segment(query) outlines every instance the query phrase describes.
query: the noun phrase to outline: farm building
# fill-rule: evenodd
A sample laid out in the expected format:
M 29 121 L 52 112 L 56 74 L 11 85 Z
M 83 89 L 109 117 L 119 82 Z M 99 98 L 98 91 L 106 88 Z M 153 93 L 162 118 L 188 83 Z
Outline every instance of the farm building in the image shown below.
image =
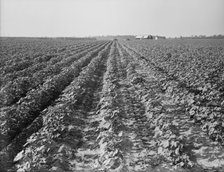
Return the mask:
M 139 40 L 146 39 L 156 39 L 154 40 L 162 39 L 166 39 L 165 36 L 159 36 L 145 35 L 141 36 L 143 35 L 138 35 L 134 38 L 137 39 L 141 39 Z
M 144 35 L 142 36 L 138 35 L 134 38 L 139 39 L 153 39 L 153 36 L 151 35 Z
M 139 36 L 134 37 L 137 39 L 142 39 L 144 37 L 137 35 Z
M 156 40 L 161 39 L 166 39 L 166 37 L 164 36 L 154 36 L 155 41 Z
M 145 35 L 144 34 L 143 39 L 153 39 L 153 36 L 151 35 Z

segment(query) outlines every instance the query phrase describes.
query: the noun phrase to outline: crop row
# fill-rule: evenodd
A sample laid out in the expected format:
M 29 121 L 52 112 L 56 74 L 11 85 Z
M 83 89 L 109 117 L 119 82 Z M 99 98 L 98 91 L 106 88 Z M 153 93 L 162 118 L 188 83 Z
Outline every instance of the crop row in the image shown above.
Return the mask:
M 2 110 L 1 122 L 1 135 L 2 135 L 1 139 L 5 140 L 6 144 L 1 145 L 6 145 L 10 143 L 13 138 L 14 138 L 38 116 L 40 112 L 50 105 L 61 93 L 65 87 L 69 85 L 74 78 L 78 76 L 83 67 L 87 65 L 91 60 L 95 56 L 107 45 L 105 45 L 95 49 L 89 52 L 84 56 L 78 60 L 74 62 L 70 67 L 64 68 L 62 72 L 49 79 L 41 86 L 36 89 L 32 90 L 27 93 L 26 97 L 22 98 L 19 103 L 7 108 Z
M 131 82 L 134 73 L 137 72 L 129 73 L 133 62 L 133 58 L 129 56 L 124 56 L 124 51 L 117 42 L 116 45 L 111 49 L 107 63 L 107 70 L 104 75 L 103 86 L 100 96 L 100 100 L 95 111 L 89 119 L 89 126 L 83 129 L 87 136 L 87 138 L 92 138 L 91 141 L 87 140 L 89 143 L 77 150 L 77 157 L 75 161 L 76 166 L 76 170 L 84 170 L 89 171 L 93 170 L 100 171 L 108 171 L 112 170 L 121 171 L 127 171 L 140 170 L 140 167 L 145 166 L 140 163 L 145 162 L 141 156 L 146 149 L 142 147 L 142 143 L 141 138 L 143 134 L 142 131 L 147 133 L 147 122 L 144 117 L 144 108 L 137 98 L 136 96 L 135 89 Z
M 46 54 L 35 58 L 31 58 L 26 59 L 20 58 L 19 61 L 15 62 L 11 65 L 5 65 L 1 70 L 1 76 L 3 76 L 1 80 L 1 85 L 8 82 L 17 77 L 20 75 L 22 75 L 23 77 L 24 71 L 26 75 L 26 70 L 27 68 L 31 68 L 42 62 L 43 63 L 48 62 L 50 59 L 50 63 L 54 63 L 58 61 L 58 59 L 62 58 L 63 54 L 68 55 L 71 50 L 76 53 L 80 53 L 79 52 L 84 50 L 84 49 L 92 46 L 92 44 L 88 44 L 90 45 L 82 46 L 77 46 L 77 48 L 68 49 L 68 48 L 59 53 L 52 53 L 50 54 L 47 52 L 44 53 Z
M 111 45 L 107 45 L 98 55 L 98 56 L 91 61 L 88 66 L 84 68 L 78 77 L 73 80 L 69 86 L 65 89 L 60 97 L 55 104 L 48 108 L 44 114 L 43 119 L 43 126 L 38 132 L 33 134 L 28 140 L 23 150 L 15 157 L 14 161 L 20 161 L 17 165 L 17 169 L 28 171 L 32 170 L 36 171 L 41 170 L 39 171 L 45 170 L 49 168 L 54 169 L 61 169 L 68 170 L 75 165 L 71 162 L 75 157 L 75 153 L 77 149 L 83 143 L 82 126 L 86 124 L 84 121 L 86 117 L 89 105 L 91 107 L 93 93 L 97 89 L 99 82 L 99 77 L 103 75 L 107 58 L 108 51 Z
M 212 73 L 222 66 L 223 66 L 223 56 L 224 52 L 222 47 L 205 47 L 195 48 L 183 46 L 177 47 L 161 46 L 154 46 L 148 47 L 141 44 L 140 45 L 136 44 L 137 45 L 133 45 L 141 54 L 149 59 L 158 66 L 161 66 L 165 70 L 175 77 L 178 77 L 180 81 L 185 81 L 187 85 L 191 86 L 200 87 L 206 87 L 206 81 L 210 74 Z
M 13 42 L 8 43 L 7 41 L 2 41 L 2 47 L 4 47 L 1 52 L 2 53 L 1 64 L 1 73 L 10 72 L 13 66 L 17 67 L 19 69 L 20 66 L 14 66 L 18 63 L 21 63 L 21 61 L 32 61 L 39 58 L 40 57 L 42 57 L 48 54 L 54 54 L 57 52 L 52 50 L 55 49 L 54 44 L 53 42 L 52 45 L 48 45 L 44 42 L 40 43 L 36 42 L 35 43 L 31 41 L 29 45 L 28 42 L 21 42 L 17 44 L 16 42 L 12 43 Z M 61 46 L 58 47 L 58 49 L 62 50 L 59 47 L 63 47 Z M 63 48 L 62 49 L 64 51 L 67 49 Z
M 21 58 L 23 60 L 32 60 L 38 57 L 40 57 L 51 54 L 57 54 L 62 52 L 68 49 L 79 47 L 82 45 L 84 46 L 90 44 L 90 42 L 82 42 L 78 41 L 70 42 L 57 41 L 53 40 L 49 41 L 45 40 L 27 40 L 14 40 L 9 39 L 7 40 L 0 40 L 1 46 L 1 52 L 0 50 L 1 56 L 1 69 L 5 67 L 3 66 L 8 66 L 21 62 Z
M 150 66 L 142 59 L 133 54 L 130 50 L 124 47 L 125 51 L 124 52 L 124 56 L 132 56 L 133 61 L 138 61 L 129 65 L 128 71 L 128 75 L 131 83 L 137 86 L 136 91 L 136 96 L 145 108 L 144 115 L 143 115 L 146 119 L 142 117 L 146 128 L 145 132 L 142 138 L 148 152 L 147 151 L 143 153 L 144 157 L 144 161 L 147 162 L 144 168 L 142 164 L 143 169 L 147 167 L 147 165 L 156 166 L 163 161 L 171 163 L 171 165 L 186 167 L 192 166 L 192 162 L 189 160 L 189 156 L 186 150 L 186 145 L 184 141 L 183 135 L 179 134 L 178 133 L 179 126 L 175 128 L 176 122 L 172 121 L 174 117 L 176 112 L 181 107 L 176 101 L 175 104 L 169 104 L 174 101 L 172 96 L 168 94 L 163 94 L 161 87 L 167 77 L 158 73 L 153 66 Z M 166 106 L 173 106 L 172 113 L 167 110 Z M 137 124 L 139 125 L 141 119 Z
M 125 112 L 122 106 L 126 106 L 123 104 L 128 102 L 122 102 L 122 94 L 119 89 L 121 80 L 122 78 L 125 79 L 125 73 L 121 69 L 121 63 L 118 48 L 117 43 L 116 46 L 111 49 L 107 63 L 107 71 L 104 76 L 102 95 L 98 106 L 99 108 L 96 115 L 98 116 L 92 122 L 99 122 L 97 129 L 99 132 L 96 142 L 99 145 L 97 150 L 98 154 L 98 161 L 97 163 L 93 161 L 90 163 L 95 163 L 94 166 L 101 170 L 121 170 L 124 166 L 125 159 L 127 156 L 125 149 L 128 150 L 130 147 L 130 140 L 125 136 L 125 132 L 128 131 L 126 126 L 124 122 Z M 80 154 L 83 152 L 77 152 Z
M 2 124 L 2 141 L 3 149 L 0 153 L 1 160 L 0 165 L 6 168 L 15 164 L 15 170 L 24 171 L 130 171 L 184 171 L 180 168 L 191 168 L 186 171 L 217 170 L 223 166 L 222 158 L 223 145 L 223 93 L 222 84 L 223 66 L 214 61 L 210 66 L 211 58 L 207 58 L 206 63 L 209 68 L 206 72 L 206 67 L 196 67 L 202 65 L 203 59 L 197 56 L 214 49 L 214 47 L 193 49 L 189 44 L 169 48 L 171 43 L 149 41 L 135 41 L 106 43 L 95 45 L 92 50 L 86 50 L 87 55 L 80 53 L 82 57 L 62 68 L 62 72 L 49 77 L 38 86 L 28 92 L 14 105 L 2 108 L 2 116 L 5 120 Z M 197 80 L 198 75 L 205 70 L 208 77 L 203 77 Z M 215 46 L 219 52 L 213 52 L 211 56 L 219 54 L 223 50 Z M 190 67 L 192 58 L 197 66 Z M 206 88 L 200 86 L 201 83 L 207 84 Z M 189 76 L 193 77 L 197 81 L 194 83 Z M 177 57 L 179 52 L 184 57 Z M 185 62 L 190 69 L 184 67 Z M 23 128 L 18 133 L 14 131 Z M 210 70 L 215 66 L 217 70 Z M 189 55 L 195 56 L 189 59 Z
M 160 152 L 162 156 L 168 161 L 170 161 L 175 165 L 186 167 L 191 167 L 196 165 L 194 157 L 201 157 L 200 152 L 198 155 L 197 150 L 204 146 L 205 147 L 210 146 L 208 149 L 220 151 L 222 152 L 222 148 L 217 145 L 217 143 L 223 144 L 223 140 L 211 139 L 218 142 L 211 142 L 206 135 L 207 133 L 210 139 L 211 136 L 206 129 L 210 129 L 210 133 L 222 136 L 224 135 L 220 126 L 220 122 L 222 124 L 223 120 L 216 115 L 213 119 L 209 118 L 204 119 L 204 123 L 208 128 L 199 127 L 199 123 L 192 119 L 192 117 L 189 113 L 192 104 L 196 104 L 200 103 L 199 101 L 196 103 L 195 98 L 194 88 L 190 88 L 182 85 L 178 78 L 170 76 L 169 74 L 162 69 L 151 62 L 145 58 L 145 57 L 129 48 L 125 46 L 124 47 L 127 51 L 140 62 L 142 61 L 142 66 L 147 67 L 149 72 L 148 77 L 151 74 L 155 75 L 158 81 L 156 81 L 156 86 L 154 89 L 148 88 L 144 93 L 145 95 L 144 101 L 146 105 L 147 109 L 147 115 L 150 119 L 149 121 L 154 131 L 157 144 L 156 144 L 159 149 L 157 152 Z M 208 153 L 203 152 L 204 156 L 208 158 L 208 157 L 212 156 Z M 202 113 L 205 115 L 207 115 L 205 107 Z M 221 114 L 213 109 L 213 114 Z M 219 126 L 219 128 L 215 126 L 212 122 Z M 147 90 L 152 90 L 152 93 L 151 93 Z M 203 143 L 200 142 L 200 139 L 203 140 Z M 192 110 L 194 115 L 195 109 Z M 203 130 L 206 131 L 204 134 Z
M 0 93 L 3 106 L 4 105 L 11 105 L 18 101 L 20 98 L 26 96 L 26 93 L 31 90 L 36 88 L 41 85 L 48 79 L 61 72 L 63 68 L 68 66 L 70 65 L 81 57 L 86 54 L 90 51 L 103 46 L 103 44 L 99 44 L 101 45 L 96 45 L 92 47 L 85 49 L 82 51 L 76 54 L 69 57 L 63 59 L 57 63 L 53 65 L 46 66 L 46 68 L 37 71 L 32 73 L 28 70 L 25 74 L 27 73 L 27 75 L 19 77 L 16 80 L 9 82 L 2 88 Z
M 222 109 L 224 99 L 223 84 L 224 81 L 222 76 L 224 71 L 223 65 L 222 59 L 219 54 L 214 61 L 214 56 L 203 54 L 204 62 L 198 54 L 192 57 L 196 62 L 192 63 L 191 59 L 188 65 L 185 61 L 190 59 L 186 55 L 184 62 L 178 62 L 182 59 L 176 60 L 166 60 L 158 53 L 157 59 L 150 56 L 150 58 L 145 60 L 154 64 L 161 71 L 167 75 L 170 79 L 178 82 L 178 87 L 186 89 L 188 95 L 192 97 L 187 109 L 189 118 L 193 120 L 196 125 L 201 125 L 201 127 L 208 135 L 213 141 L 218 141 L 222 146 L 224 142 L 224 135 L 223 108 Z M 188 70 L 186 70 L 182 67 L 186 64 L 188 66 Z M 186 77 L 182 77 L 183 75 L 187 76 L 192 79 L 189 79 Z M 200 74 L 204 72 L 205 76 Z M 139 55 L 143 58 L 145 56 Z M 175 69 L 174 72 L 171 68 Z M 155 61 L 161 61 L 159 63 Z M 198 52 L 203 51 L 202 49 Z M 208 61 L 205 60 L 208 59 Z

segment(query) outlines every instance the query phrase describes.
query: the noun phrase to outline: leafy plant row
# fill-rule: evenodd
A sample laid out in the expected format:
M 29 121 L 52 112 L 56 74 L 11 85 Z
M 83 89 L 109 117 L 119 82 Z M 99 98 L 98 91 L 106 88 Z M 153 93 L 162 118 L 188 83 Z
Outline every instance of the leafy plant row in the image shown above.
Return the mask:
M 175 113 L 176 109 L 182 108 L 181 103 L 175 100 L 173 95 L 168 94 L 168 91 L 164 93 L 163 86 L 164 84 L 170 85 L 170 81 L 166 75 L 159 75 L 158 71 L 153 66 L 148 66 L 148 64 L 142 59 L 129 49 L 124 47 L 127 53 L 134 58 L 147 74 L 147 77 L 151 76 L 151 80 L 148 84 L 143 76 L 139 75 L 135 70 L 135 64 L 130 65 L 128 72 L 128 76 L 130 76 L 133 84 L 137 84 L 139 89 L 138 93 L 142 103 L 145 105 L 146 109 L 145 114 L 147 117 L 148 124 L 150 124 L 150 130 L 152 131 L 153 137 L 151 138 L 153 141 L 151 147 L 154 153 L 154 155 L 150 162 L 151 166 L 157 165 L 163 161 L 170 163 L 173 166 L 178 166 L 186 168 L 192 167 L 193 163 L 190 155 L 188 151 L 188 144 L 186 137 L 180 132 L 179 119 L 174 120 L 174 114 L 170 113 L 166 108 L 166 106 L 173 106 L 173 113 Z
M 14 138 L 25 128 L 37 117 L 39 116 L 40 112 L 50 105 L 54 100 L 58 98 L 58 97 L 65 88 L 65 87 L 69 85 L 74 78 L 78 76 L 83 67 L 87 65 L 91 61 L 93 57 L 97 55 L 108 43 L 104 45 L 91 51 L 68 67 L 63 69 L 63 70 L 60 74 L 56 75 L 52 78 L 50 78 L 40 87 L 34 90 L 29 91 L 25 98 L 20 99 L 20 103 L 8 108 L 2 110 L 1 122 L 1 131 L 2 139 L 7 142 L 2 146 L 9 144 L 13 138 Z
M 172 66 L 168 68 L 175 66 L 173 65 L 174 61 L 166 61 L 159 56 L 156 56 L 160 59 L 160 63 L 163 59 L 163 63 L 157 64 L 154 63 L 155 66 L 161 66 L 158 68 L 170 78 L 170 79 L 178 82 L 178 87 L 187 90 L 188 97 L 192 97 L 189 102 L 187 110 L 188 110 L 189 116 L 194 121 L 196 125 L 200 124 L 202 128 L 208 135 L 213 141 L 218 141 L 223 146 L 224 134 L 223 110 L 222 105 L 224 100 L 223 91 L 223 77 L 222 77 L 224 70 L 222 63 L 217 59 L 212 63 L 216 65 L 216 70 L 211 72 L 209 70 L 215 66 L 211 66 L 208 70 L 204 67 L 199 68 L 198 65 L 205 65 L 209 63 L 204 60 L 205 64 L 203 62 L 197 55 L 194 59 L 197 62 L 195 66 L 194 62 L 191 66 L 188 71 L 182 69 L 183 65 L 176 60 L 175 68 L 175 75 L 171 74 L 174 72 L 169 70 L 166 66 Z M 187 78 L 182 78 L 183 70 L 187 76 L 191 76 L 196 84 L 191 84 L 191 81 Z M 204 71 L 206 77 L 201 77 L 204 75 L 199 75 Z M 208 55 L 204 58 L 211 58 Z M 210 59 L 209 62 L 213 60 Z M 195 70 L 190 70 L 193 68 Z M 155 58 L 151 59 L 154 60 Z
M 83 140 L 83 133 L 82 129 L 85 124 L 84 122 L 86 117 L 85 116 L 88 110 L 88 106 L 93 100 L 90 98 L 97 87 L 97 83 L 99 82 L 99 76 L 102 75 L 105 67 L 105 62 L 107 59 L 108 51 L 111 45 L 109 43 L 103 50 L 99 52 L 98 56 L 91 61 L 88 66 L 83 69 L 79 76 L 73 80 L 69 86 L 63 91 L 63 93 L 57 101 L 56 104 L 48 108 L 44 114 L 43 119 L 43 126 L 38 132 L 33 134 L 27 141 L 26 145 L 24 145 L 24 150 L 19 153 L 15 158 L 14 161 L 19 161 L 20 162 L 16 165 L 18 170 L 25 171 L 31 171 L 54 170 L 70 170 L 76 167 L 74 163 L 74 159 L 76 159 L 75 154 L 78 148 L 82 144 Z
M 94 124 L 97 123 L 96 132 L 96 139 L 93 144 L 98 146 L 95 146 L 86 150 L 85 148 L 78 150 L 77 156 L 80 161 L 75 161 L 79 169 L 87 170 L 106 171 L 128 171 L 131 163 L 135 166 L 131 159 L 133 159 L 132 154 L 133 140 L 129 137 L 132 137 L 130 130 L 132 130 L 127 121 L 131 121 L 131 116 L 128 112 L 127 108 L 131 109 L 129 112 L 131 113 L 133 106 L 128 98 L 130 93 L 121 85 L 126 79 L 126 69 L 128 65 L 130 59 L 124 58 L 122 57 L 120 52 L 119 45 L 115 42 L 115 46 L 111 48 L 111 49 L 107 63 L 107 70 L 104 76 L 103 83 L 103 87 L 101 93 L 101 97 L 97 107 L 96 113 L 93 117 L 91 122 Z
M 17 56 L 8 61 L 14 61 L 11 65 L 8 63 L 7 63 L 2 67 L 0 71 L 1 75 L 0 80 L 0 86 L 3 87 L 3 86 L 11 81 L 12 81 L 18 77 L 26 75 L 31 75 L 33 71 L 31 70 L 29 70 L 33 68 L 37 70 L 36 71 L 40 68 L 41 69 L 47 65 L 49 64 L 45 63 L 42 63 L 42 65 L 38 65 L 41 63 L 38 63 L 44 60 L 42 59 L 51 60 L 47 63 L 52 64 L 53 64 L 60 61 L 61 56 L 59 58 L 58 55 L 61 54 L 64 52 L 65 54 L 68 48 L 63 48 L 63 51 L 60 51 L 62 53 L 57 52 L 53 53 L 50 48 L 51 47 L 47 47 L 50 49 L 44 49 L 42 53 L 41 49 L 38 54 L 38 52 L 36 52 L 36 49 L 28 46 L 28 47 L 28 51 L 32 54 L 28 56 L 27 57 L 25 52 L 21 54 L 23 55 L 22 58 L 18 55 L 22 53 L 19 51 L 22 51 L 17 46 L 13 48 L 17 49 L 18 48 L 18 52 L 14 55 Z M 22 66 L 22 64 L 25 60 L 26 61 L 33 63 L 30 67 L 27 68 Z M 18 71 L 13 68 L 16 66 L 20 66 L 24 69 Z M 10 69 L 11 67 L 12 71 L 10 73 L 6 73 L 5 74 L 4 69 Z M 7 45 L 10 47 L 5 47 L 7 48 L 11 48 L 10 45 Z M 44 46 L 45 46 L 45 44 L 41 45 Z M 63 45 L 59 46 L 60 47 Z M 26 48 L 27 50 L 27 47 L 25 47 Z
M 38 63 L 39 69 L 41 66 L 42 68 L 47 66 L 46 62 L 50 61 L 49 62 L 49 65 L 54 64 L 60 61 L 60 59 L 63 59 L 78 53 L 91 47 L 98 44 L 103 43 L 103 41 L 97 41 L 95 42 L 85 44 L 79 43 L 84 46 L 81 46 L 79 45 L 67 47 L 62 49 L 64 51 L 57 51 L 54 53 L 49 50 L 45 50 L 44 54 L 39 56 L 35 55 L 35 57 L 32 56 L 32 54 L 31 55 L 31 57 L 26 57 L 24 54 L 24 58 L 20 58 L 15 62 L 11 65 L 6 65 L 2 68 L 1 69 L 1 76 L 0 85 L 3 86 L 7 83 L 15 79 L 20 76 L 29 75 L 33 73 L 33 70 L 29 70 L 33 68 L 37 71 L 36 67 Z M 29 63 L 29 65 L 24 65 L 25 62 Z M 32 53 L 32 51 L 32 49 L 31 48 L 31 54 Z M 69 52 L 72 50 L 74 52 Z M 42 61 L 42 65 L 39 65 L 41 63 Z M 9 70 L 8 72 L 6 71 Z M 18 67 L 18 71 L 17 69 Z
M 38 87 L 39 86 L 48 78 L 52 77 L 56 75 L 62 71 L 64 67 L 68 66 L 72 63 L 77 60 L 81 57 L 86 54 L 90 51 L 100 47 L 104 46 L 104 44 L 99 44 L 101 45 L 96 45 L 92 47 L 85 49 L 79 53 L 76 54 L 67 58 L 65 58 L 53 65 L 48 66 L 42 70 L 37 71 L 37 72 L 30 75 L 31 73 L 27 74 L 30 76 L 20 77 L 13 81 L 9 82 L 2 88 L 0 92 L 2 103 L 2 105 L 11 105 L 18 101 L 21 97 L 25 97 L 27 92 Z
M 5 68 L 11 68 L 12 70 L 12 72 L 4 74 L 4 73 L 2 74 L 1 81 L 1 86 L 3 86 L 7 83 L 14 80 L 15 79 L 20 76 L 28 75 L 33 74 L 28 72 L 33 72 L 32 69 L 33 67 L 35 70 L 36 65 L 39 65 L 43 60 L 40 59 L 46 58 L 46 59 L 51 61 L 49 61 L 49 65 L 52 64 L 54 64 L 60 61 L 60 59 L 69 57 L 70 56 L 74 55 L 74 52 L 77 53 L 78 53 L 94 45 L 90 44 L 89 45 L 81 47 L 79 47 L 74 50 L 73 54 L 67 52 L 72 51 L 69 48 L 69 51 L 67 49 L 62 51 L 63 52 L 46 55 L 43 55 L 37 58 L 33 59 L 27 59 L 27 61 L 29 61 L 34 64 L 33 65 L 27 68 L 22 69 L 24 70 L 18 70 L 20 71 L 15 70 L 13 66 L 11 67 L 7 65 L 6 64 Z M 17 62 L 16 62 L 14 66 L 19 65 L 19 63 L 23 63 L 23 59 L 21 59 Z M 47 61 L 44 61 L 41 66 L 43 66 L 43 67 L 47 65 L 46 62 Z M 0 70 L 3 72 L 4 72 L 4 69 Z M 48 54 L 47 51 L 46 54 Z
M 1 40 L 1 51 L 0 49 L 1 57 L 1 63 L 0 68 L 1 66 L 1 72 L 3 72 L 5 67 L 3 66 L 10 66 L 19 62 L 22 60 L 31 60 L 35 59 L 39 57 L 42 57 L 48 54 L 57 54 L 66 50 L 73 47 L 73 48 L 78 47 L 81 45 L 88 45 L 88 42 L 79 42 L 81 41 L 75 42 L 56 41 L 52 40 L 50 41 L 44 40 L 34 40 L 36 39 L 28 40 L 19 39 L 17 40 L 13 39 L 9 39 L 7 40 Z
M 103 77 L 103 87 L 100 93 L 100 100 L 97 105 L 97 107 L 88 119 L 87 126 L 85 126 L 82 133 L 88 140 L 84 138 L 87 143 L 86 143 L 77 150 L 76 157 L 72 164 L 75 165 L 71 168 L 74 170 L 94 170 L 98 171 L 105 170 L 114 170 L 118 168 L 121 164 L 120 159 L 121 157 L 117 154 L 120 154 L 117 139 L 119 139 L 118 133 L 120 129 L 119 123 L 122 123 L 119 118 L 117 114 L 119 110 L 118 105 L 116 92 L 118 85 L 118 80 L 120 77 L 119 73 L 117 69 L 117 59 L 118 51 L 115 41 L 111 47 L 110 51 L 106 65 L 106 72 Z

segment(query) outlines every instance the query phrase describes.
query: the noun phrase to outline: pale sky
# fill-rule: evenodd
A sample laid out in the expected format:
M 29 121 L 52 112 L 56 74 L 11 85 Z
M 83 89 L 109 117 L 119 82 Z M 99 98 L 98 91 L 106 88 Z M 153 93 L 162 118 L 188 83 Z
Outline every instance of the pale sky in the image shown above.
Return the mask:
M 182 36 L 224 34 L 224 0 L 0 0 L 0 36 L 47 36 L 51 37 L 58 36 L 85 36 L 108 35 L 129 35 L 127 34 L 138 35 L 148 34 L 157 35 L 163 35 L 169 37 Z

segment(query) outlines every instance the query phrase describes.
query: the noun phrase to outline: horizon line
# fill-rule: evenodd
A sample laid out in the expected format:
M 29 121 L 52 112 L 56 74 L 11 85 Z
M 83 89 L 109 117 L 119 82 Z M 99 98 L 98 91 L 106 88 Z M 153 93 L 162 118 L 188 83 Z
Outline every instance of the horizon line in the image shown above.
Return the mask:
M 205 35 L 207 34 L 194 35 L 182 36 L 184 35 L 174 36 L 168 36 L 162 35 L 146 34 L 126 34 L 128 35 L 124 34 L 110 35 L 102 35 L 86 36 L 26 36 L 28 35 L 20 36 L 11 36 L 13 35 L 7 36 L 1 36 L 0 34 L 0 38 L 12 37 L 17 38 L 89 38 L 93 37 L 91 38 L 98 37 L 106 37 L 113 36 L 111 37 L 118 36 L 141 36 L 145 35 L 160 36 L 164 36 L 168 38 L 186 37 L 198 37 L 203 36 L 207 37 L 218 36 L 224 36 L 224 34 L 218 33 L 220 34 Z

